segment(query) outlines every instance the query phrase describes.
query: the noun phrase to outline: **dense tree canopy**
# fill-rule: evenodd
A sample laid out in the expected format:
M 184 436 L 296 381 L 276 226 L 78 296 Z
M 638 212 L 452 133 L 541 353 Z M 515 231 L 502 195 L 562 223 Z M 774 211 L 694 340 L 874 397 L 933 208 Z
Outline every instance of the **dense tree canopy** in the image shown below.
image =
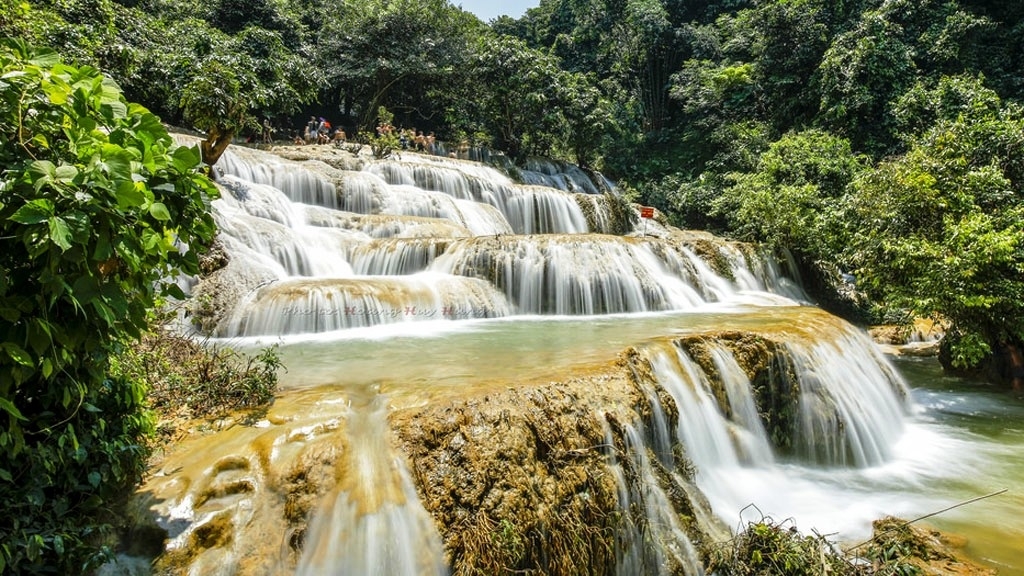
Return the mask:
M 972 368 L 994 352 L 1019 347 L 1024 340 L 1024 208 L 1021 191 L 1024 186 L 1024 112 L 1017 106 L 1000 106 L 994 94 L 973 83 L 974 91 L 961 92 L 972 85 L 971 79 L 944 79 L 938 87 L 915 96 L 936 115 L 935 124 L 914 138 L 907 153 L 883 162 L 856 182 L 849 197 L 852 241 L 843 255 L 860 274 L 862 284 L 876 298 L 921 314 L 944 318 L 951 322 L 951 332 L 945 344 L 946 362 L 958 369 Z M 1014 367 L 998 364 L 992 368 L 1008 378 Z
M 321 0 L 262 0 L 241 10 L 232 2 L 105 0 L 39 1 L 28 5 L 6 0 L 0 6 L 0 32 L 50 44 L 71 61 L 98 66 L 119 81 L 129 98 L 143 102 L 166 120 L 205 131 L 204 156 L 211 164 L 235 136 L 252 132 L 260 116 L 297 128 L 309 113 L 327 115 L 359 132 L 374 127 L 381 108 L 394 114 L 396 125 L 436 131 L 440 139 L 492 143 L 517 159 L 536 154 L 554 155 L 608 172 L 645 203 L 659 206 L 673 222 L 790 248 L 810 265 L 855 271 L 877 298 L 921 312 L 956 316 L 954 303 L 978 298 L 973 314 L 993 324 L 977 332 L 985 344 L 950 356 L 959 365 L 978 365 L 989 351 L 1020 345 L 1020 338 L 978 282 L 963 286 L 959 298 L 931 298 L 927 307 L 871 280 L 881 273 L 891 251 L 895 228 L 872 228 L 866 198 L 886 197 L 873 211 L 912 212 L 918 193 L 939 197 L 968 185 L 1005 201 L 976 204 L 992 222 L 978 222 L 967 208 L 957 215 L 920 208 L 918 216 L 940 227 L 931 241 L 1009 233 L 1019 222 L 1013 206 L 1021 197 L 1019 170 L 1012 159 L 1013 110 L 1024 94 L 1024 9 L 986 0 L 797 0 L 754 2 L 743 0 L 543 0 L 520 19 L 500 18 L 489 27 L 445 0 L 372 0 L 332 3 Z M 912 275 L 917 279 L 944 269 L 934 246 L 904 244 L 919 261 Z M 1004 289 L 1015 294 L 1022 280 L 1007 263 Z M 945 140 L 967 137 L 955 150 L 970 160 L 956 160 Z M 921 173 L 937 182 L 922 188 Z

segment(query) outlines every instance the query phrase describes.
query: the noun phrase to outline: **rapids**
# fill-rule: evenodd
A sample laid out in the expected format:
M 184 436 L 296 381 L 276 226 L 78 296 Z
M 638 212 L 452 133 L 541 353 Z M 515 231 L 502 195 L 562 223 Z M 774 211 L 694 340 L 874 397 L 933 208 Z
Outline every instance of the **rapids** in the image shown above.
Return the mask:
M 463 574 L 497 565 L 566 575 L 568 558 L 606 574 L 703 574 L 700 546 L 726 541 L 733 527 L 764 514 L 850 543 L 867 537 L 871 520 L 890 514 L 912 517 L 1019 480 L 1021 468 L 1010 455 L 1024 443 L 1020 430 L 995 424 L 1019 421 L 1023 411 L 939 378 L 924 361 L 892 363 L 864 332 L 810 305 L 785 263 L 747 246 L 650 222 L 620 237 L 622 201 L 576 170 L 537 161 L 518 171 L 519 184 L 488 164 L 411 154 L 383 162 L 337 150 L 284 150 L 278 155 L 233 147 L 222 159 L 221 199 L 213 202 L 229 264 L 193 285 L 197 321 L 222 342 L 248 349 L 277 344 L 285 366 L 279 396 L 260 422 L 187 439 L 169 453 L 139 494 L 168 538 L 159 569 L 200 574 Z M 969 553 L 1013 575 L 1024 574 L 1019 558 L 1023 521 L 1006 511 L 1022 504 L 1019 493 L 943 517 L 935 523 L 970 536 Z M 559 522 L 590 529 L 570 535 Z

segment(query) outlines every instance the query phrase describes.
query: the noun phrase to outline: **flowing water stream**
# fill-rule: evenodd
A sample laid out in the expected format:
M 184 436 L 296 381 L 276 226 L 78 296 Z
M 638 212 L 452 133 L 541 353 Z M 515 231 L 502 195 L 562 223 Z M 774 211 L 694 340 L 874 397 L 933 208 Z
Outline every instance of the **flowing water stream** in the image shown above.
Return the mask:
M 530 165 L 520 185 L 482 164 L 408 154 L 389 162 L 336 156 L 301 163 L 244 149 L 224 156 L 224 196 L 215 206 L 230 264 L 194 289 L 217 313 L 207 326 L 221 341 L 245 348 L 277 344 L 286 369 L 276 403 L 261 423 L 187 441 L 170 456 L 145 489 L 170 537 L 168 551 L 192 549 L 191 570 L 206 574 L 255 573 L 257 563 L 274 574 L 447 574 L 439 530 L 421 503 L 407 463 L 393 447 L 388 414 L 537 381 L 557 382 L 616 360 L 628 348 L 648 372 L 649 422 L 604 422 L 607 443 L 620 434 L 624 450 L 606 455 L 621 509 L 642 516 L 617 535 L 616 570 L 618 574 L 702 573 L 699 556 L 671 508 L 669 492 L 700 490 L 706 534 L 725 540 L 729 529 L 764 515 L 850 543 L 868 537 L 871 521 L 888 514 L 911 518 L 1005 487 L 1010 493 L 936 517 L 932 524 L 968 537 L 968 553 L 1012 576 L 1024 575 L 1024 524 L 1021 491 L 1024 405 L 996 393 L 941 376 L 933 360 L 888 360 L 863 332 L 809 305 L 798 286 L 773 259 L 742 246 L 652 225 L 651 234 L 612 235 L 614 200 L 600 193 L 584 174 L 545 164 Z M 765 428 L 741 359 L 726 344 L 708 344 L 710 363 L 702 365 L 678 342 L 691 335 L 754 333 L 780 342 L 796 380 L 800 407 L 785 451 Z M 312 514 L 300 557 L 288 556 L 295 514 Z M 316 473 L 329 477 L 330 494 L 303 503 L 301 495 Z M 696 468 L 695 488 L 682 475 L 677 445 Z

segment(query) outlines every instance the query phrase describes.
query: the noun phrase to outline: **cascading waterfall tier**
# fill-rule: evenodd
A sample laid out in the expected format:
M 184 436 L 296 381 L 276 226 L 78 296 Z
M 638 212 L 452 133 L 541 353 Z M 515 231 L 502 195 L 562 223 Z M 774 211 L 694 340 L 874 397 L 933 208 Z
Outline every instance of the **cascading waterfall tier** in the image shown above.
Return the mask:
M 584 315 L 687 310 L 711 303 L 741 302 L 752 296 L 781 303 L 804 297 L 769 257 L 707 235 L 677 233 L 665 238 L 633 238 L 590 233 L 587 221 L 611 222 L 607 208 L 575 175 L 551 181 L 585 193 L 515 183 L 493 168 L 475 163 L 405 153 L 402 160 L 373 161 L 365 158 L 332 159 L 339 153 L 332 149 L 329 159 L 299 162 L 247 149 L 227 154 L 221 179 L 222 197 L 214 203 L 223 241 L 231 257 L 244 261 L 199 284 L 195 291 L 214 303 L 200 322 L 220 336 L 275 336 L 335 331 L 417 319 L 453 320 L 541 314 Z M 243 294 L 243 299 L 227 303 L 218 293 Z M 248 270 L 268 270 L 257 284 Z M 487 291 L 482 282 L 490 284 L 503 298 Z M 521 235 L 532 231 L 556 233 Z
M 356 277 L 340 279 L 288 279 L 271 283 L 255 291 L 250 301 L 238 306 L 224 329 L 224 336 L 258 336 L 272 334 L 308 334 L 412 321 L 458 320 L 503 317 L 509 315 L 510 308 L 503 295 L 483 280 L 425 273 L 416 275 L 396 277 Z
M 801 324 L 788 326 L 780 332 L 732 331 L 704 333 L 668 338 L 640 347 L 634 368 L 647 388 L 655 423 L 666 421 L 666 414 L 674 412 L 678 419 L 653 427 L 658 433 L 651 441 L 651 449 L 664 454 L 666 445 L 681 445 L 696 470 L 696 483 L 720 517 L 735 518 L 745 507 L 767 497 L 750 483 L 734 481 L 756 475 L 776 479 L 784 466 L 809 465 L 818 469 L 878 467 L 892 460 L 892 448 L 901 440 L 910 407 L 906 385 L 865 334 L 839 320 L 812 308 L 801 316 Z M 661 437 L 674 428 L 674 438 Z M 667 394 L 672 406 L 662 405 Z

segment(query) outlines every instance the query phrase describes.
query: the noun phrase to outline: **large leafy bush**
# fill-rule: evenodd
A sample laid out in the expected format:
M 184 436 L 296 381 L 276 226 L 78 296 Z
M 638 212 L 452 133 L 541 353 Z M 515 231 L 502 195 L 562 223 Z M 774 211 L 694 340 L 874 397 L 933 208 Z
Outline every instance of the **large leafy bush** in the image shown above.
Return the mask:
M 146 455 L 142 438 L 152 427 L 143 405 L 142 383 L 109 375 L 109 360 L 127 338 L 137 338 L 146 325 L 148 311 L 162 294 L 181 294 L 172 281 L 177 272 L 198 273 L 198 251 L 210 241 L 216 229 L 206 203 L 217 191 L 199 169 L 199 150 L 176 145 L 156 116 L 140 106 L 126 102 L 117 86 L 94 68 L 63 65 L 53 52 L 6 40 L 0 50 L 0 376 L 0 572 L 82 574 L 104 559 L 102 541 L 114 518 L 113 503 L 141 477 Z

